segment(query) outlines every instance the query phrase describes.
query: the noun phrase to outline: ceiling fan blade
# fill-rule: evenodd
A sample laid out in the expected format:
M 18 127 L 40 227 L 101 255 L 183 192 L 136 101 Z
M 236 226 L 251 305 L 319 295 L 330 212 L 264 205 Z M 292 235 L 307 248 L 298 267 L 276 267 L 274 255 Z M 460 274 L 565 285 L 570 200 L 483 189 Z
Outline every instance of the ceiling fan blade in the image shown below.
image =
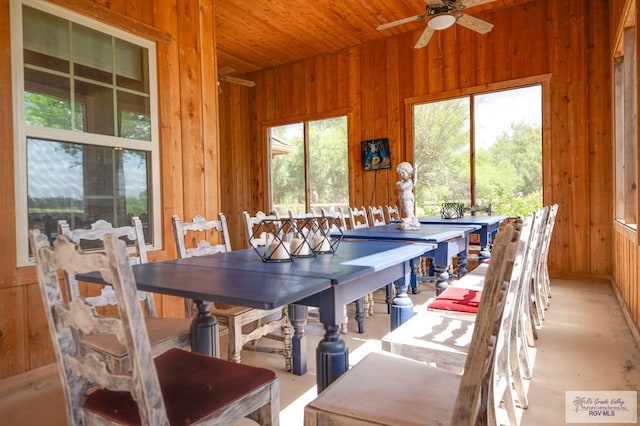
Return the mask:
M 240 78 L 228 76 L 222 76 L 218 79 L 221 81 L 224 81 L 248 87 L 253 87 L 255 86 L 255 82 L 248 80 Z
M 235 68 L 228 66 L 224 66 L 226 67 L 219 68 L 218 71 L 218 75 L 223 75 L 230 74 L 236 71 Z
M 462 4 L 466 8 L 468 8 L 488 3 L 496 1 L 494 0 L 458 0 L 458 3 Z
M 421 35 L 416 44 L 415 47 L 417 49 L 421 48 L 427 45 L 433 35 L 435 31 L 436 30 L 434 30 L 427 26 Z
M 457 24 L 479 33 L 484 34 L 488 33 L 493 28 L 493 24 L 463 13 L 458 13 L 460 14 L 456 14 L 457 18 Z
M 377 27 L 377 30 L 380 31 L 393 27 L 404 24 L 416 21 L 423 19 L 428 16 L 426 13 L 402 19 L 381 25 Z
M 425 2 L 426 4 L 431 6 L 432 5 L 442 5 L 443 3 L 443 1 L 441 0 L 425 0 Z

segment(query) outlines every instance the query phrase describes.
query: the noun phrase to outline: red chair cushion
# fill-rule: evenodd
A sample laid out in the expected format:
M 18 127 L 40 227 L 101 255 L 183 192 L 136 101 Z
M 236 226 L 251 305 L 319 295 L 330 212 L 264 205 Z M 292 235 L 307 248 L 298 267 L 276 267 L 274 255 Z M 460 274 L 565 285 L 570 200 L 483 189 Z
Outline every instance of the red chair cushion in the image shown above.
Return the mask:
M 429 309 L 434 309 L 454 311 L 460 312 L 477 313 L 482 294 L 482 290 L 474 290 L 460 287 L 450 286 L 434 299 L 428 306 Z
M 277 375 L 270 370 L 232 362 L 192 352 L 176 349 L 172 349 L 154 359 L 170 425 L 185 425 L 195 423 L 212 412 L 228 404 L 258 387 L 274 379 Z M 117 392 L 101 389 L 88 396 L 84 408 L 123 424 L 140 424 L 137 405 L 128 392 Z

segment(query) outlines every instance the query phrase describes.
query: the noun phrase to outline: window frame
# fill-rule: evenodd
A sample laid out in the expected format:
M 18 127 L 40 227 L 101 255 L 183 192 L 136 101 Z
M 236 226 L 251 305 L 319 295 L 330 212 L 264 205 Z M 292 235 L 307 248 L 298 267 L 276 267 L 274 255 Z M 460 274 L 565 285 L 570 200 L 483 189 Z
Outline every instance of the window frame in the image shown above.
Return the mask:
M 324 114 L 301 117 L 296 117 L 284 120 L 277 120 L 266 122 L 262 124 L 262 133 L 265 139 L 265 151 L 267 168 L 266 172 L 267 182 L 266 188 L 268 207 L 269 211 L 274 211 L 272 188 L 272 164 L 271 137 L 270 128 L 291 125 L 299 123 L 302 124 L 303 130 L 304 165 L 305 211 L 310 212 L 309 189 L 310 189 L 309 178 L 309 130 L 308 132 L 309 122 L 319 121 L 344 117 L 346 119 L 347 131 L 347 170 L 350 170 L 350 164 L 351 159 L 349 155 L 350 143 L 350 131 L 352 119 L 351 114 L 348 110 L 339 110 Z M 351 183 L 351 179 L 347 171 L 348 184 L 348 203 L 349 203 L 352 190 Z M 278 212 L 287 216 L 288 212 Z
M 612 78 L 613 122 L 614 196 L 613 218 L 617 228 L 627 233 L 638 245 L 637 234 L 638 215 L 640 208 L 640 192 L 637 188 L 638 178 L 640 171 L 640 156 L 638 152 L 638 143 L 639 137 L 637 129 L 638 97 L 638 40 L 640 36 L 634 19 L 627 19 L 618 34 L 612 58 Z M 635 2 L 631 2 L 630 18 L 635 18 Z
M 16 248 L 17 267 L 33 265 L 29 255 L 27 232 L 28 227 L 27 202 L 27 139 L 32 138 L 136 150 L 149 152 L 151 165 L 148 193 L 151 198 L 152 238 L 153 244 L 150 249 L 162 249 L 159 123 L 157 77 L 157 62 L 156 43 L 85 16 L 41 0 L 19 0 L 10 2 L 10 29 L 11 37 L 13 116 L 14 134 L 13 138 L 14 154 Z M 25 125 L 24 94 L 23 19 L 22 14 L 23 6 L 27 6 L 78 24 L 86 26 L 111 36 L 146 48 L 148 53 L 148 69 L 151 137 L 150 141 L 133 139 L 83 132 L 75 130 L 66 130 L 29 126 Z
M 539 85 L 541 89 L 541 104 L 542 123 L 541 127 L 542 137 L 542 196 L 544 204 L 546 166 L 544 162 L 546 147 L 546 136 L 549 132 L 549 128 L 547 108 L 549 97 L 552 74 L 544 74 L 524 78 L 443 92 L 431 95 L 422 95 L 405 99 L 405 120 L 406 137 L 411 147 L 408 153 L 408 161 L 415 162 L 414 132 L 414 117 L 413 113 L 415 105 L 426 103 L 450 100 L 457 98 L 470 98 L 470 114 L 473 115 L 473 97 L 492 93 Z M 471 160 L 475 155 L 475 145 L 470 140 L 470 202 L 475 204 L 476 189 L 475 162 Z M 473 117 L 469 117 L 470 138 L 473 138 L 473 128 L 474 124 Z

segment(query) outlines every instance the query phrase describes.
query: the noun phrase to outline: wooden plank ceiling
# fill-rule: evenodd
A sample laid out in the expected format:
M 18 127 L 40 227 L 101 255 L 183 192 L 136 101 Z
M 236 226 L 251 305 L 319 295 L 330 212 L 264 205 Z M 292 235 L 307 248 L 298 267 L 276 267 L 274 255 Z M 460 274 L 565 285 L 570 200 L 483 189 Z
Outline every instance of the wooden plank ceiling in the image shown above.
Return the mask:
M 375 30 L 380 25 L 400 19 L 425 13 L 427 0 L 217 0 L 216 5 L 216 29 L 218 60 L 218 68 L 229 67 L 235 69 L 235 74 L 243 74 L 327 53 L 335 52 L 372 41 L 424 28 L 428 19 L 412 22 L 382 31 Z M 485 4 L 466 8 L 464 12 L 482 19 L 489 11 L 533 0 L 496 0 Z

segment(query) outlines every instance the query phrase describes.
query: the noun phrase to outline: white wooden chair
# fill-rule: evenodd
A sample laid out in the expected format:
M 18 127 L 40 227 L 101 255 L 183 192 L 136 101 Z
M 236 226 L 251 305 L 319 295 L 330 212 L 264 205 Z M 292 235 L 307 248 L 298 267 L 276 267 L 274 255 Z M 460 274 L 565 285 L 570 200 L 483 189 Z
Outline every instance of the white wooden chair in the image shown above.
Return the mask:
M 400 326 L 383 337 L 382 348 L 393 353 L 455 371 L 462 372 L 468 354 L 470 339 L 477 316 L 472 313 L 430 309 L 421 311 Z M 531 379 L 531 369 L 526 342 L 522 337 L 522 328 L 524 324 L 519 320 L 524 310 L 524 305 L 527 292 L 527 283 L 533 268 L 535 247 L 539 240 L 532 230 L 535 216 L 531 215 L 523 220 L 512 224 L 520 234 L 513 268 L 511 272 L 510 297 L 509 305 L 505 305 L 504 316 L 509 325 L 508 340 L 503 343 L 507 346 L 509 367 L 511 374 L 508 378 L 517 395 L 518 406 L 525 409 L 528 405 L 523 381 Z M 482 291 L 483 280 L 473 279 L 468 287 L 464 277 L 458 284 L 463 288 L 471 292 Z
M 320 209 L 320 214 L 322 218 L 332 218 L 331 229 L 326 229 L 325 232 L 335 232 L 342 231 L 344 232 L 347 228 L 346 219 L 343 212 L 342 208 L 338 207 L 338 208 L 330 210 L 323 208 Z
M 495 378 L 505 372 L 495 370 L 495 365 L 504 368 L 503 364 L 495 363 L 501 348 L 495 345 L 502 328 L 502 315 L 508 287 L 505 283 L 505 274 L 512 260 L 508 254 L 514 252 L 517 244 L 513 228 L 509 225 L 497 235 L 492 260 L 487 274 L 486 293 L 477 318 L 465 364 L 464 373 L 461 375 L 393 354 L 373 352 L 369 354 L 325 389 L 305 407 L 305 425 L 349 424 L 354 425 L 374 424 L 383 425 L 466 425 L 487 424 L 487 420 L 497 418 L 500 413 L 493 413 L 500 401 L 509 396 Z
M 340 206 L 336 208 L 331 210 L 324 209 L 326 208 L 321 208 L 321 217 L 332 217 L 333 221 L 332 225 L 336 230 L 340 229 L 338 230 L 344 231 L 348 229 L 347 221 L 343 210 Z
M 285 308 L 266 310 L 216 303 L 211 303 L 210 312 L 218 318 L 219 324 L 227 327 L 229 336 L 228 359 L 237 363 L 241 362 L 241 353 L 242 349 L 281 354 L 285 360 L 285 368 L 288 372 L 292 367 L 292 331 Z M 179 258 L 209 255 L 231 251 L 231 247 L 225 214 L 219 213 L 217 220 L 207 220 L 201 216 L 195 216 L 191 222 L 182 222 L 179 216 L 173 215 L 172 220 L 175 239 Z M 256 341 L 264 337 L 274 339 L 282 343 L 282 347 L 256 345 Z M 206 238 L 213 235 L 219 242 L 212 245 Z M 281 331 L 282 335 L 274 335 L 275 331 Z
M 247 239 L 249 247 L 264 247 L 267 243 L 267 233 L 263 232 L 258 234 L 255 232 L 260 230 L 257 228 L 262 220 L 269 219 L 279 219 L 280 215 L 276 212 L 272 214 L 268 215 L 262 211 L 258 211 L 255 216 L 251 216 L 247 211 L 243 211 L 242 215 Z
M 537 210 L 531 215 L 532 220 L 530 242 L 528 247 L 524 273 L 522 277 L 520 308 L 517 313 L 512 346 L 518 350 L 512 350 L 512 355 L 517 356 L 512 361 L 513 368 L 519 370 L 522 378 L 527 379 L 531 377 L 533 365 L 528 352 L 533 353 L 537 331 L 534 312 L 535 306 L 533 299 L 533 275 L 541 253 L 540 247 L 544 244 L 543 238 L 547 212 L 548 208 L 544 207 Z M 517 376 L 515 386 L 522 404 L 526 405 L 526 398 L 522 392 L 522 383 Z M 477 281 L 476 275 L 476 283 L 470 283 L 465 276 L 462 280 L 462 286 L 470 288 L 482 288 L 482 280 Z M 512 218 L 507 221 L 511 223 L 517 219 Z M 432 305 L 428 309 L 435 309 Z
M 86 244 L 94 250 L 103 250 L 103 242 L 106 235 L 113 235 L 135 243 L 136 250 L 135 255 L 130 255 L 129 260 L 131 264 L 147 263 L 146 245 L 141 220 L 137 217 L 132 217 L 132 225 L 114 228 L 112 224 L 103 220 L 99 220 L 92 224 L 90 229 L 77 229 L 71 230 L 66 220 L 59 220 L 58 225 L 59 234 L 67 236 L 82 251 L 82 245 Z M 145 321 L 154 355 L 158 355 L 173 347 L 184 348 L 189 348 L 189 339 L 190 321 L 187 319 L 157 318 L 154 298 L 151 293 L 138 291 L 138 298 L 144 307 Z M 128 371 L 130 367 L 128 354 L 124 345 L 112 336 L 86 336 L 86 347 L 104 356 L 113 371 Z M 103 286 L 99 295 L 89 297 L 85 295 L 84 301 L 94 307 L 102 307 L 105 314 L 115 312 L 117 299 L 112 286 Z M 80 288 L 75 273 L 65 274 L 66 293 L 69 300 L 80 296 Z
M 387 219 L 388 223 L 391 223 L 395 221 L 399 221 L 401 218 L 397 205 L 386 205 L 385 207 L 387 215 Z
M 349 211 L 350 229 L 356 229 L 365 228 L 369 227 L 369 223 L 368 216 L 366 208 L 363 205 L 360 209 L 356 208 L 349 207 Z
M 104 236 L 104 252 L 82 253 L 63 235 L 57 236 L 53 249 L 49 247 L 46 237 L 37 230 L 31 230 L 29 236 L 36 263 L 38 280 L 61 380 L 69 425 L 98 424 L 131 424 L 154 425 L 183 424 L 229 424 L 246 416 L 264 425 L 277 425 L 279 414 L 279 382 L 275 372 L 266 369 L 232 363 L 225 360 L 174 348 L 154 358 L 135 288 L 136 284 L 124 242 L 111 234 Z M 116 316 L 102 316 L 81 297 L 75 297 L 68 303 L 64 302 L 57 275 L 58 268 L 69 274 L 99 272 L 105 281 L 113 285 L 118 307 Z M 131 360 L 131 371 L 114 373 L 101 357 L 90 351 L 85 351 L 84 341 L 77 338 L 86 333 L 114 335 L 124 343 Z
M 547 267 L 549 246 L 552 236 L 558 209 L 558 205 L 554 204 L 546 207 L 548 211 L 544 228 L 544 233 L 540 250 L 539 261 L 534 272 L 533 283 L 533 287 L 535 306 L 539 326 L 544 319 L 545 312 L 549 305 L 551 296 L 550 289 L 550 280 Z
M 368 208 L 369 218 L 369 222 L 371 226 L 379 226 L 387 224 L 387 220 L 386 220 L 382 206 L 369 206 Z

